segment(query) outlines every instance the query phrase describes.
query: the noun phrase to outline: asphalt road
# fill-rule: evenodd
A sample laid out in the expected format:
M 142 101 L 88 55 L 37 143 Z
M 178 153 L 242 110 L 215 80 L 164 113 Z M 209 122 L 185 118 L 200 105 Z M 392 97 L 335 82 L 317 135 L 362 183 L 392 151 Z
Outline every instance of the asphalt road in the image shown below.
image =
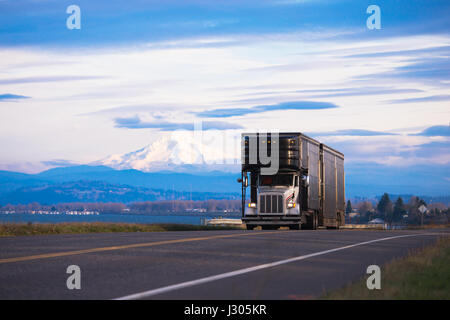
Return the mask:
M 442 234 L 450 235 L 450 230 L 390 231 L 346 230 L 289 231 L 285 230 L 269 231 L 242 231 L 159 232 L 151 233 L 115 233 L 8 237 L 0 238 L 0 299 L 104 299 L 127 298 L 174 299 L 309 299 L 318 297 L 326 291 L 337 288 L 366 275 L 366 268 L 371 264 L 381 265 L 392 259 L 406 255 L 409 250 L 433 243 Z M 78 265 L 81 271 L 81 290 L 68 290 L 66 283 L 68 276 L 66 270 L 69 265 Z

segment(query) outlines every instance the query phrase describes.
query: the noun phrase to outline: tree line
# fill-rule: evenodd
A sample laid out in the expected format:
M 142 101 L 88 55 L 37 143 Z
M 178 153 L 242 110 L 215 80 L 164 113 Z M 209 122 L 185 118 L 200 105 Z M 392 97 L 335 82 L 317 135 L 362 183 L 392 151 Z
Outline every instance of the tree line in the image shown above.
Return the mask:
M 387 193 L 384 193 L 378 202 L 374 204 L 370 201 L 361 201 L 352 205 L 350 200 L 347 201 L 346 208 L 346 221 L 352 223 L 366 223 L 376 218 L 381 219 L 386 223 L 391 224 L 415 224 L 413 225 L 434 223 L 439 224 L 446 224 L 450 222 L 450 208 L 441 203 L 434 203 L 428 204 L 422 199 L 416 196 L 412 196 L 407 203 L 400 196 L 393 202 Z M 427 210 L 422 213 L 420 209 L 422 207 Z

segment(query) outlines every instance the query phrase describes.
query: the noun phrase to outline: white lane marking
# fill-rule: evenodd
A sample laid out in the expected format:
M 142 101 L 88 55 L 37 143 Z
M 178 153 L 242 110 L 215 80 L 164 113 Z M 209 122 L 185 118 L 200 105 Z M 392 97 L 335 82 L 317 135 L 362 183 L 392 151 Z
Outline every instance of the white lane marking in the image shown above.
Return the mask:
M 338 251 L 373 243 L 399 238 L 429 235 L 450 235 L 450 233 L 423 233 L 419 234 L 412 234 L 389 237 L 367 241 L 345 246 L 309 254 L 269 263 L 246 268 L 234 271 L 193 280 L 146 291 L 121 297 L 114 299 L 115 300 L 129 300 L 140 299 L 184 288 L 198 285 L 244 274 L 289 263 Z

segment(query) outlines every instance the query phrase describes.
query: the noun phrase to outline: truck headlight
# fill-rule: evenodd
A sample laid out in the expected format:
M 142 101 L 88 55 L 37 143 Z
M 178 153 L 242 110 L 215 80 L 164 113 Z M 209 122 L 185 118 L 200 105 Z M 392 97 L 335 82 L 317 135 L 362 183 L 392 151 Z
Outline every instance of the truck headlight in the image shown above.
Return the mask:
M 295 208 L 295 204 L 296 205 L 294 201 L 293 203 L 293 200 L 290 200 L 287 204 L 287 208 Z
M 256 208 L 257 207 L 256 203 L 249 203 L 248 206 L 250 208 Z

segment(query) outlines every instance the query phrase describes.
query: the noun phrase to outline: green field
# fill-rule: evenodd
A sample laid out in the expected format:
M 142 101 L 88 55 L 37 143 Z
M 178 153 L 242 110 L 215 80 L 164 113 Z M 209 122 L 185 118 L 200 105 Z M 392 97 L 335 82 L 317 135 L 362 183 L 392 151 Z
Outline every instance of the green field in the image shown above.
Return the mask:
M 442 237 L 433 245 L 421 249 L 410 252 L 406 257 L 392 261 L 381 268 L 381 290 L 371 290 L 367 289 L 366 282 L 367 277 L 338 290 L 328 293 L 323 297 L 324 299 L 337 300 L 343 299 L 348 300 L 417 300 L 431 299 L 436 300 L 450 300 L 450 237 Z

